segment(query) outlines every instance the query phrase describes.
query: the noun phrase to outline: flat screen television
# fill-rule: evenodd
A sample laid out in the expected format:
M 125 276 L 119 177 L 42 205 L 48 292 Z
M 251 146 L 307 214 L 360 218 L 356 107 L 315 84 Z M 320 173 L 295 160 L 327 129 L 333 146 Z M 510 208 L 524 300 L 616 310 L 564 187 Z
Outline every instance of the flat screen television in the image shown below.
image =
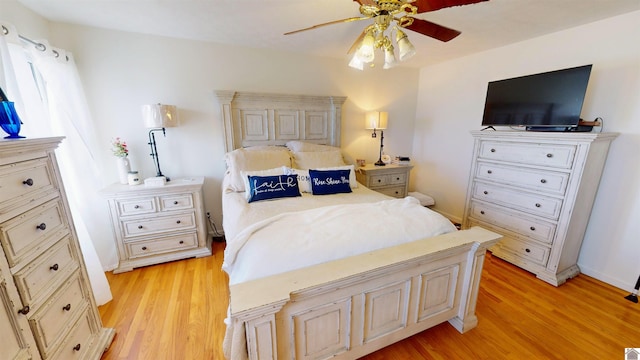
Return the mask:
M 578 125 L 590 74 L 592 65 L 576 67 L 525 76 L 489 82 L 488 85 L 482 125 L 487 127 L 500 126 L 523 127 L 527 130 L 542 131 L 575 131 Z

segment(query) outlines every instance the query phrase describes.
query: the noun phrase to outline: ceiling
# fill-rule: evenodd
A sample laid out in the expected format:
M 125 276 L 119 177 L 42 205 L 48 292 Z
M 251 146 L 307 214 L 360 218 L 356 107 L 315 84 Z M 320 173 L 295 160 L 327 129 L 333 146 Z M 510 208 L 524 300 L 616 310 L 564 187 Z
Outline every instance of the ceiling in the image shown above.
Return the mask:
M 22 4 L 51 21 L 83 25 L 109 29 L 249 47 L 301 53 L 344 59 L 345 65 L 349 62 L 348 50 L 370 20 L 336 24 L 285 36 L 286 32 L 330 21 L 359 16 L 358 3 L 351 0 L 60 0 L 17 0 Z M 420 14 L 415 16 L 463 32 L 460 36 L 446 43 L 441 42 L 411 31 L 406 31 L 418 54 L 401 65 L 420 67 L 525 40 L 640 9 L 640 0 L 491 0 L 486 2 Z M 377 50 L 375 64 L 382 64 L 382 52 Z

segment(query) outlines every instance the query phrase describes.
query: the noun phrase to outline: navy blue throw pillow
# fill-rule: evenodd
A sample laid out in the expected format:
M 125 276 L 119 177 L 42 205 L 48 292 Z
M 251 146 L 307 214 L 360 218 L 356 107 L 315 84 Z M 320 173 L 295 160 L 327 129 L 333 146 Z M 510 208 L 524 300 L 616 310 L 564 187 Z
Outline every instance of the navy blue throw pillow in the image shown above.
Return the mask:
M 274 199 L 286 197 L 296 197 L 301 196 L 298 185 L 297 175 L 277 175 L 273 176 L 249 176 L 250 195 L 248 201 L 250 203 L 256 201 Z
M 342 193 L 348 193 L 352 192 L 349 181 L 350 170 L 314 170 L 310 169 L 309 173 L 313 195 L 324 195 Z

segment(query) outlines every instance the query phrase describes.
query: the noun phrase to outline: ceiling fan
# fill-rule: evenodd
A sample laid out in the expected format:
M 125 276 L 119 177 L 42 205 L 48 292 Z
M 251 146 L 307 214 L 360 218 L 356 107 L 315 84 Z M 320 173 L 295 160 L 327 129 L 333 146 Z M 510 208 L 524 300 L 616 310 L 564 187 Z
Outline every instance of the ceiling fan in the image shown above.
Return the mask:
M 409 41 L 407 36 L 400 28 L 408 29 L 432 38 L 445 42 L 449 41 L 461 34 L 459 31 L 442 26 L 429 21 L 413 17 L 417 14 L 434 11 L 444 8 L 472 4 L 489 0 L 353 0 L 360 4 L 359 10 L 362 16 L 332 21 L 285 33 L 285 36 L 329 25 L 370 19 L 374 20 L 373 24 L 367 26 L 349 49 L 348 54 L 355 52 L 349 66 L 362 70 L 365 63 L 372 63 L 375 57 L 374 50 L 379 48 L 384 50 L 385 58 L 384 69 L 391 68 L 397 64 L 391 39 L 384 33 L 395 22 L 392 28 L 396 33 L 396 44 L 398 48 L 400 62 L 406 60 L 415 54 L 415 49 Z

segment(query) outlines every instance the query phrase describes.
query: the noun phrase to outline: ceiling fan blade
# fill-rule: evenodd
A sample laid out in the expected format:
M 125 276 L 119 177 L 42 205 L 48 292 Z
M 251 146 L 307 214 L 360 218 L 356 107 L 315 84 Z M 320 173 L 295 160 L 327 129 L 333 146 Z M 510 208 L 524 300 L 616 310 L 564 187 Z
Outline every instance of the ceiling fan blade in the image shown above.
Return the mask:
M 372 6 L 377 6 L 377 5 L 376 1 L 372 0 L 353 0 L 361 5 Z
M 362 41 L 366 33 L 367 28 L 365 28 L 360 35 L 354 42 L 348 51 L 347 54 L 351 54 L 352 53 L 356 50 L 358 46 Z
M 352 17 L 350 18 L 343 19 L 315 25 L 310 27 L 297 30 L 285 33 L 284 35 L 288 35 L 296 33 L 314 29 L 325 26 L 334 24 L 351 22 L 369 19 L 372 17 Z
M 445 42 L 449 41 L 461 34 L 459 31 L 442 26 L 422 19 L 413 18 L 413 23 L 405 28 L 439 40 Z
M 473 4 L 489 0 L 415 0 L 412 5 L 418 7 L 417 13 L 421 13 L 435 11 L 444 8 Z

